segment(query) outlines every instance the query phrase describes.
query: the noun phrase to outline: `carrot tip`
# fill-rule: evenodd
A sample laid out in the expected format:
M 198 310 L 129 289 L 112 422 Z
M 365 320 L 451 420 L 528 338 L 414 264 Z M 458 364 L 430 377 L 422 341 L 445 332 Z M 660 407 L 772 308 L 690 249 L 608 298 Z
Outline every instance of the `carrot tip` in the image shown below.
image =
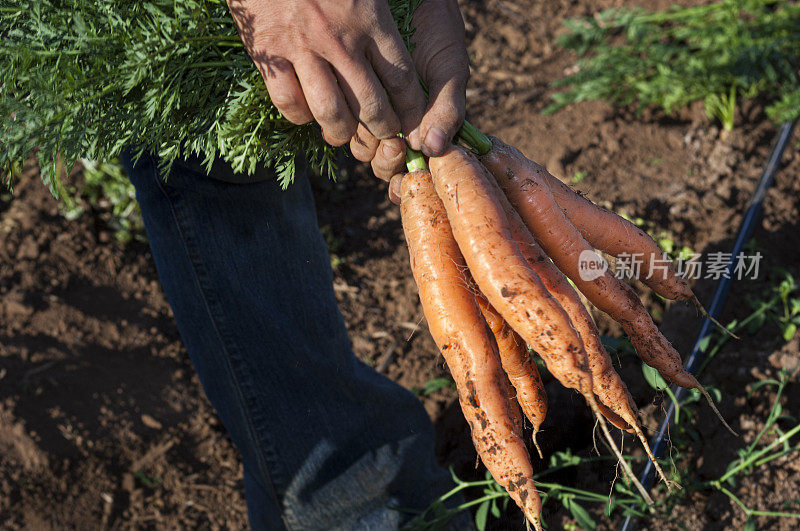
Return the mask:
M 538 429 L 535 429 L 532 436 L 532 441 L 535 447 L 540 458 L 541 459 L 543 460 L 543 454 L 537 440 Z
M 690 302 L 695 306 L 702 316 L 708 319 L 719 329 L 724 333 L 735 339 L 739 340 L 740 338 L 716 319 L 710 315 L 702 304 L 694 294 Z
M 541 522 L 541 518 L 540 514 L 541 508 L 540 506 L 538 507 L 533 504 L 527 504 L 523 509 L 523 513 L 526 519 L 526 529 L 530 530 L 531 523 L 536 531 L 543 531 L 543 527 Z M 535 491 L 537 497 L 539 493 Z
M 682 490 L 682 486 L 678 483 L 667 478 L 662 468 L 654 455 L 644 434 L 639 426 L 635 426 L 635 431 L 650 461 L 654 466 L 659 477 L 665 484 L 669 493 L 672 494 L 674 488 L 678 490 Z
M 605 439 L 608 443 L 613 453 L 614 453 L 628 480 L 636 489 L 639 493 L 644 501 L 650 506 L 654 505 L 654 501 L 642 484 L 638 480 L 631 469 L 629 464 L 624 458 L 609 431 L 608 426 L 600 411 L 592 393 L 586 393 L 585 397 L 600 427 Z
M 735 436 L 739 438 L 739 434 L 734 430 L 731 427 L 726 421 L 717 408 L 712 398 L 702 385 L 698 383 L 697 388 L 703 395 L 706 399 L 709 405 L 715 414 L 728 431 Z

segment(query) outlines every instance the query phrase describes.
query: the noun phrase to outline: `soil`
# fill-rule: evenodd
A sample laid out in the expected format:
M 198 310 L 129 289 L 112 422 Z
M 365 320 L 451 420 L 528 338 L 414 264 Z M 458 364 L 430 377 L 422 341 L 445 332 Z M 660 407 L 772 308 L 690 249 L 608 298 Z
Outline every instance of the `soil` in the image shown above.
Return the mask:
M 145 243 L 117 243 L 103 208 L 92 208 L 75 220 L 67 221 L 38 179 L 36 166 L 30 165 L 12 197 L 0 200 L 0 529 L 109 528 L 241 528 L 247 526 L 239 456 L 203 394 L 182 345 Z M 602 205 L 649 222 L 648 229 L 705 254 L 729 249 L 767 157 L 776 128 L 765 117 L 758 102 L 745 105 L 737 115 L 737 130 L 724 139 L 699 105 L 671 117 L 654 110 L 638 115 L 597 102 L 583 103 L 550 116 L 541 115 L 551 92 L 549 84 L 567 71 L 575 58 L 552 43 L 564 18 L 589 14 L 619 2 L 466 0 L 462 1 L 473 70 L 468 97 L 472 123 L 512 144 L 565 180 L 585 176 L 574 186 Z M 448 373 L 426 329 L 410 270 L 397 208 L 386 199 L 386 184 L 375 180 L 366 167 L 347 162 L 338 183 L 315 182 L 320 222 L 328 241 L 335 272 L 334 285 L 357 356 L 406 387 L 417 388 Z M 678 466 L 701 482 L 718 477 L 762 428 L 775 393 L 764 386 L 748 397 L 746 392 L 757 382 L 796 369 L 800 339 L 784 342 L 776 325 L 767 324 L 756 333 L 727 344 L 706 369 L 700 380 L 722 392 L 721 411 L 742 437 L 730 436 L 704 405 L 693 406 L 694 417 L 675 438 L 693 441 L 672 451 Z M 767 296 L 781 267 L 800 279 L 800 157 L 796 132 L 766 202 L 751 248 L 762 253 L 760 280 L 735 282 L 721 320 L 742 319 L 752 311 L 747 301 Z M 644 529 L 741 529 L 747 519 L 741 508 L 716 490 L 690 488 L 670 511 L 640 522 Z M 437 429 L 437 456 L 462 478 L 483 478 L 453 391 L 448 386 L 421 398 Z M 777 511 L 798 511 L 800 469 L 793 454 L 754 469 L 728 488 L 749 508 Z M 592 421 L 576 395 L 549 381 L 550 414 L 540 438 L 545 456 L 569 448 L 576 455 L 593 456 Z M 666 303 L 641 288 L 641 296 L 667 336 L 684 355 L 690 350 L 701 322 L 693 308 Z M 657 427 L 668 399 L 645 384 L 638 361 L 620 351 L 620 370 L 651 428 Z M 616 470 L 608 464 L 581 467 L 549 478 L 574 487 L 608 493 Z M 544 520 L 559 528 L 577 524 L 557 500 L 545 504 Z M 780 400 L 786 413 L 800 414 L 800 386 L 795 373 Z M 519 512 L 511 509 L 488 521 L 493 529 L 523 529 Z M 753 520 L 758 529 L 794 529 L 798 521 L 761 516 Z M 601 506 L 589 507 L 600 528 L 618 528 L 620 516 L 603 516 Z M 709 302 L 716 282 L 700 279 L 693 286 L 702 301 Z M 602 334 L 621 336 L 619 326 L 595 312 Z M 664 8 L 672 2 L 659 0 L 637 2 L 645 8 Z

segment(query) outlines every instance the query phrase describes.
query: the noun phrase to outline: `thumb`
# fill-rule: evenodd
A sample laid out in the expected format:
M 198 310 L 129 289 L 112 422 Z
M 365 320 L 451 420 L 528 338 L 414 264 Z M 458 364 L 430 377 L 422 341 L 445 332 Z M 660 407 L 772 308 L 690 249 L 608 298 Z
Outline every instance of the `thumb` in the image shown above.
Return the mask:
M 429 98 L 428 105 L 418 130 L 418 136 L 411 135 L 412 147 L 418 137 L 421 151 L 428 156 L 439 156 L 446 150 L 462 123 L 465 115 L 466 86 L 469 76 L 469 61 L 466 49 L 463 20 L 456 1 L 452 0 L 429 0 L 422 3 L 415 13 L 414 18 L 416 29 L 413 39 L 416 46 L 412 55 L 418 72 L 429 89 Z
M 467 78 L 467 74 L 455 73 L 453 75 L 437 77 L 428 80 L 429 92 L 429 103 L 420 126 L 421 151 L 427 156 L 438 156 L 444 153 L 464 120 L 465 114 L 465 95 Z

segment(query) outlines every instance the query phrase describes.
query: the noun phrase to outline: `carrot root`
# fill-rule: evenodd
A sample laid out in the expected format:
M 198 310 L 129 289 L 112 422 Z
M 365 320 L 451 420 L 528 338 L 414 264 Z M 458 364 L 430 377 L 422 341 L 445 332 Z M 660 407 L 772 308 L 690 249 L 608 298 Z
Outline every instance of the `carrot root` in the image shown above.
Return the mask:
M 688 300 L 694 295 L 684 278 L 678 277 L 671 262 L 662 263 L 664 254 L 658 245 L 644 230 L 613 212 L 600 207 L 551 174 L 543 167 L 531 161 L 538 174 L 548 186 L 558 205 L 569 220 L 592 246 L 618 257 L 626 254 L 632 256 L 640 255 L 643 260 L 637 276 L 642 282 L 664 298 L 672 300 Z M 662 273 L 659 277 L 652 274 L 657 267 Z M 649 275 L 642 275 L 646 271 L 650 271 Z
M 592 395 L 591 399 L 586 397 L 588 403 L 600 427 L 605 439 L 608 443 L 613 453 L 614 453 L 623 469 L 624 475 L 628 478 L 629 482 L 633 485 L 648 505 L 653 505 L 654 501 L 642 484 L 638 480 L 631 469 L 629 464 L 624 458 L 609 430 L 606 422 L 597 405 Z
M 739 438 L 739 435 L 726 421 L 719 411 L 710 395 L 702 385 L 698 382 L 695 388 L 701 392 L 707 401 L 709 405 L 715 414 L 728 431 L 735 436 Z
M 412 273 L 418 286 L 423 309 L 431 334 L 447 363 L 457 386 L 460 405 L 469 425 L 474 445 L 481 459 L 494 478 L 509 494 L 537 529 L 541 529 L 541 502 L 535 484 L 529 455 L 509 399 L 509 391 L 499 357 L 496 341 L 489 330 L 467 281 L 464 260 L 455 240 L 443 205 L 435 190 L 429 172 L 419 171 L 405 176 L 401 185 L 401 216 L 410 256 Z
M 716 319 L 710 315 L 702 304 L 699 300 L 696 295 L 693 294 L 690 300 L 703 317 L 708 319 L 721 331 L 730 337 L 734 339 L 740 340 L 740 338 Z
M 584 343 L 592 372 L 596 404 L 600 412 L 608 421 L 621 430 L 636 433 L 659 476 L 665 483 L 671 493 L 673 483 L 667 478 L 652 452 L 648 442 L 643 433 L 635 413 L 636 409 L 624 383 L 610 366 L 610 360 L 601 343 L 591 319 L 574 291 L 563 279 L 563 275 L 550 261 L 538 245 L 497 184 L 493 182 L 496 192 L 506 212 L 510 224 L 512 235 L 532 268 L 540 277 L 548 290 L 556 297 L 571 319 Z M 607 371 L 612 371 L 606 386 L 600 381 Z M 615 401 L 609 392 L 612 388 L 620 391 Z M 615 404 L 615 409 L 609 406 Z M 534 434 L 534 443 L 537 447 Z
M 537 440 L 537 435 L 539 431 L 539 429 L 538 428 L 534 428 L 532 436 L 532 441 L 535 448 L 541 460 L 542 459 L 543 461 L 543 454 Z
M 675 489 L 682 490 L 682 486 L 678 483 L 672 480 L 668 479 L 658 461 L 654 455 L 647 439 L 640 427 L 636 426 L 634 429 L 636 434 L 650 461 L 654 466 L 659 477 L 665 484 L 669 493 L 672 494 Z
M 535 363 L 528 353 L 526 344 L 487 300 L 476 285 L 472 281 L 472 290 L 486 322 L 495 338 L 500 356 L 501 363 L 509 381 L 510 388 L 516 391 L 513 401 L 518 403 L 525 416 L 531 423 L 533 430 L 533 440 L 540 458 L 544 458 L 536 440 L 536 436 L 547 413 L 547 396 L 542 381 Z

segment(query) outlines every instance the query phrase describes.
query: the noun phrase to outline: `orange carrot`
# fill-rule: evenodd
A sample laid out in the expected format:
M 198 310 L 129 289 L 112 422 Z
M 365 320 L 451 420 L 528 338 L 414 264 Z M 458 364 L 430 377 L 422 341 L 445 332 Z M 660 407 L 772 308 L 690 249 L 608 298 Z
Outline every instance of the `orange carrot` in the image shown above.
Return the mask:
M 411 258 L 411 266 L 430 331 L 445 359 L 456 383 L 461 407 L 470 426 L 474 444 L 482 460 L 496 481 L 506 489 L 536 529 L 540 529 L 541 502 L 534 483 L 530 459 L 520 431 L 515 424 L 510 407 L 507 380 L 502 369 L 495 340 L 491 335 L 466 280 L 464 260 L 453 237 L 445 210 L 435 191 L 428 171 L 419 171 L 407 175 L 402 182 L 401 197 L 401 216 Z
M 550 261 L 513 208 L 503 196 L 504 205 L 510 223 L 512 235 L 526 259 L 548 290 L 564 309 L 580 336 L 586 350 L 593 381 L 593 390 L 596 396 L 618 416 L 624 420 L 622 429 L 629 430 L 637 424 L 636 407 L 625 384 L 614 369 L 610 358 L 603 345 L 593 319 L 581 302 L 577 293 L 558 268 Z
M 454 236 L 475 281 L 490 303 L 517 332 L 545 359 L 549 369 L 563 385 L 585 394 L 591 394 L 592 382 L 582 342 L 566 314 L 528 265 L 512 238 L 504 211 L 496 199 L 479 162 L 462 149 L 452 147 L 443 156 L 430 159 L 430 166 L 436 191 L 444 203 Z
M 557 203 L 569 220 L 592 246 L 616 257 L 627 256 L 630 261 L 631 270 L 639 280 L 663 297 L 672 300 L 689 300 L 703 316 L 708 318 L 720 329 L 732 337 L 739 339 L 730 330 L 708 314 L 706 310 L 684 279 L 678 276 L 672 263 L 655 242 L 644 230 L 622 217 L 597 205 L 573 190 L 566 184 L 551 174 L 543 167 L 530 160 L 531 171 L 539 175 L 549 187 Z
M 520 434 L 523 432 L 523 423 L 521 407 L 517 398 L 517 393 L 506 374 L 506 386 L 508 390 L 508 398 L 510 411 L 515 428 Z M 541 452 L 539 452 L 540 458 L 542 457 Z
M 698 389 L 704 394 L 713 410 L 727 426 L 710 397 L 694 376 L 685 370 L 680 356 L 658 329 L 632 288 L 606 271 L 593 278 L 583 278 L 579 267 L 582 254 L 595 252 L 578 230 L 571 224 L 557 204 L 549 187 L 536 172 L 537 167 L 517 150 L 503 143 L 497 139 L 493 139 L 493 149 L 481 159 L 494 176 L 511 203 L 547 254 L 561 271 L 569 277 L 590 302 L 620 323 L 643 361 L 658 370 L 665 379 L 682 387 Z
M 528 264 L 511 235 L 508 220 L 491 183 L 492 177 L 472 154 L 458 147 L 451 147 L 443 156 L 430 159 L 430 165 L 436 190 L 446 209 L 454 237 L 477 284 L 490 303 L 525 341 L 542 357 L 551 373 L 565 386 L 577 390 L 584 396 L 596 417 L 605 437 L 616 454 L 626 474 L 645 499 L 651 501 L 649 495 L 638 482 L 620 452 L 598 410 L 592 387 L 592 377 L 583 343 L 565 311 L 550 294 Z
M 528 352 L 527 345 L 489 303 L 482 294 L 478 293 L 476 299 L 485 319 L 494 336 L 498 346 L 501 362 L 511 384 L 516 392 L 516 400 L 533 427 L 533 442 L 541 459 L 542 453 L 537 441 L 537 435 L 547 413 L 547 398 L 543 383 L 539 374 L 536 364 Z
M 654 456 L 638 420 L 638 410 L 624 382 L 614 368 L 611 360 L 602 343 L 594 321 L 582 303 L 578 294 L 561 272 L 546 255 L 498 186 L 496 192 L 509 220 L 512 235 L 531 267 L 541 279 L 544 285 L 565 310 L 579 334 L 585 346 L 593 381 L 593 391 L 598 400 L 598 407 L 605 418 L 619 428 L 636 434 L 660 476 L 670 491 L 672 486 Z
M 665 259 L 665 255 L 656 243 L 644 230 L 613 212 L 600 207 L 574 191 L 567 185 L 552 175 L 542 166 L 530 161 L 530 172 L 535 174 L 548 185 L 557 203 L 569 220 L 580 232 L 589 244 L 614 256 L 628 256 L 638 261 L 640 267 L 634 269 L 642 281 L 662 297 L 673 300 L 689 300 L 695 296 L 685 280 L 677 275 L 672 262 Z

